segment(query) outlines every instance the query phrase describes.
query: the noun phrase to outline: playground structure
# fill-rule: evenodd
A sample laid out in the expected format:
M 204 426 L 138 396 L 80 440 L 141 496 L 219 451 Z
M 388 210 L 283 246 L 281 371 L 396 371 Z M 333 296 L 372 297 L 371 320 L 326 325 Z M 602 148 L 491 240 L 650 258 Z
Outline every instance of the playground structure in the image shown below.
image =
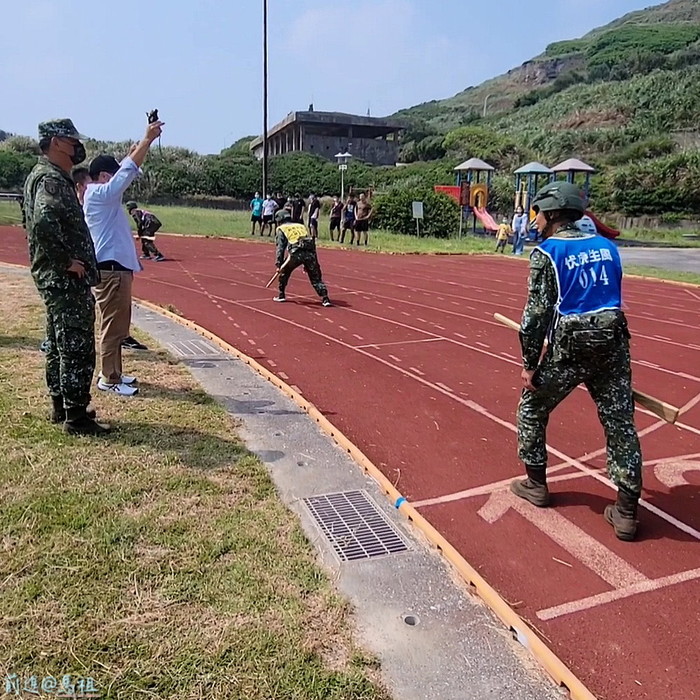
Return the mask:
M 487 210 L 490 189 L 493 175 L 495 168 L 481 159 L 472 158 L 457 166 L 454 170 L 457 174 L 457 186 L 459 190 L 459 202 L 462 209 L 462 215 L 460 219 L 460 238 L 465 219 L 472 215 L 472 230 L 476 233 L 476 221 L 480 221 L 486 231 L 496 231 L 499 227 Z
M 579 181 L 587 204 L 590 197 L 590 189 L 591 177 L 595 172 L 595 168 L 580 160 L 575 158 L 571 158 L 560 163 L 552 168 L 553 180 L 557 180 L 557 176 L 564 174 L 567 182 L 577 185 L 577 176 L 583 175 L 583 182 Z M 586 211 L 586 215 L 594 224 L 599 234 L 607 238 L 611 239 L 618 238 L 620 231 L 609 227 L 603 223 L 590 211 Z
M 435 186 L 435 191 L 447 194 L 455 199 L 461 207 L 460 228 L 459 236 L 462 235 L 464 221 L 472 215 L 472 231 L 476 233 L 478 220 L 486 232 L 498 230 L 498 225 L 492 215 L 488 212 L 487 207 L 492 179 L 495 168 L 481 159 L 471 158 L 455 168 L 457 186 Z M 580 184 L 586 203 L 589 199 L 591 178 L 596 169 L 577 158 L 570 158 L 551 168 L 537 162 L 528 163 L 515 171 L 515 193 L 514 208 L 522 207 L 529 215 L 530 222 L 534 222 L 535 214 L 531 207 L 531 203 L 538 190 L 547 183 L 556 181 L 563 174 L 567 183 Z M 586 211 L 586 216 L 595 226 L 598 233 L 610 239 L 618 237 L 620 232 L 604 224 L 590 211 Z

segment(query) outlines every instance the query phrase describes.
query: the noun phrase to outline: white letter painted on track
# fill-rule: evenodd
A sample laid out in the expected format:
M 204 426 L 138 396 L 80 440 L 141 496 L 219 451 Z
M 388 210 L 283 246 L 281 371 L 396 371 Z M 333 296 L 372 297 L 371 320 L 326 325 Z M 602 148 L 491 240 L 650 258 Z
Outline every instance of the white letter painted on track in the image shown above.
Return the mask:
M 536 508 L 508 491 L 498 491 L 491 494 L 487 502 L 478 512 L 481 517 L 489 523 L 494 523 L 512 508 L 561 547 L 608 583 L 615 588 L 623 588 L 649 579 L 605 546 L 551 508 L 543 509 Z

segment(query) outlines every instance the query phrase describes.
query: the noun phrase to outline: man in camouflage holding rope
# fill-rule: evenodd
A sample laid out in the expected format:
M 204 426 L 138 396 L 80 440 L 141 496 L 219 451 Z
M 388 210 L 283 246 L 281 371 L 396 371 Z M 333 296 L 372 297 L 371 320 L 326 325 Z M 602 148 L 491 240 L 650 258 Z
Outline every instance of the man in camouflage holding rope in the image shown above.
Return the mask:
M 522 377 L 524 386 L 517 419 L 519 457 L 525 464 L 527 479 L 512 482 L 511 491 L 538 507 L 546 507 L 550 501 L 546 480 L 547 455 L 546 430 L 550 412 L 582 382 L 598 407 L 598 415 L 606 435 L 608 475 L 618 489 L 617 502 L 605 508 L 605 517 L 621 540 L 634 540 L 637 528 L 637 508 L 642 486 L 642 457 L 634 421 L 628 325 L 621 308 L 622 265 L 616 246 L 605 238 L 580 232 L 574 223 L 584 215 L 584 202 L 578 186 L 563 182 L 554 182 L 539 190 L 531 206 L 537 214 L 536 225 L 544 240 L 531 255 L 528 300 L 523 314 L 520 336 L 524 366 Z M 543 355 L 545 340 L 550 342 Z
M 42 155 L 24 184 L 24 206 L 32 276 L 46 307 L 47 339 L 46 380 L 53 405 L 52 422 L 64 423 L 64 430 L 71 434 L 95 435 L 105 433 L 108 429 L 94 420 L 94 412 L 89 409 L 91 383 L 95 365 L 95 304 L 91 289 L 100 280 L 94 248 L 70 174 L 71 168 L 86 159 L 81 137 L 70 119 L 60 119 L 39 124 L 39 144 Z

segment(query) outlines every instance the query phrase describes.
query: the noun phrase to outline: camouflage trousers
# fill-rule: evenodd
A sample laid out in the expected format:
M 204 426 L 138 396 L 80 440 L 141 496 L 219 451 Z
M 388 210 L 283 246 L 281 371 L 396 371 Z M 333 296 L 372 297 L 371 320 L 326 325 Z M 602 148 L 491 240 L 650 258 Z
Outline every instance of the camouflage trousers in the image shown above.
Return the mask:
M 62 397 L 66 408 L 87 406 L 90 402 L 90 389 L 95 367 L 95 303 L 93 295 L 87 284 L 78 280 L 71 280 L 68 288 L 47 288 L 40 290 L 46 309 L 46 335 L 47 341 L 46 364 L 46 381 L 50 395 L 54 397 Z
M 322 298 L 326 297 L 328 294 L 327 288 L 322 279 L 322 273 L 315 250 L 298 249 L 290 254 L 291 258 L 279 275 L 279 290 L 280 294 L 284 294 L 292 272 L 299 266 L 303 266 L 316 293 Z
M 154 240 L 146 239 L 148 238 L 140 237 L 142 254 L 147 257 L 159 257 L 162 255 L 156 246 Z
M 596 404 L 599 418 L 606 436 L 608 476 L 615 485 L 633 495 L 640 495 L 642 486 L 642 459 L 640 445 L 634 422 L 634 404 L 632 392 L 629 341 L 621 338 L 615 349 L 604 357 L 572 358 L 566 361 L 549 349 L 536 375 L 538 388 L 535 392 L 524 390 L 518 407 L 517 422 L 519 456 L 526 466 L 535 468 L 547 465 L 546 429 L 551 411 L 579 385 L 583 383 Z

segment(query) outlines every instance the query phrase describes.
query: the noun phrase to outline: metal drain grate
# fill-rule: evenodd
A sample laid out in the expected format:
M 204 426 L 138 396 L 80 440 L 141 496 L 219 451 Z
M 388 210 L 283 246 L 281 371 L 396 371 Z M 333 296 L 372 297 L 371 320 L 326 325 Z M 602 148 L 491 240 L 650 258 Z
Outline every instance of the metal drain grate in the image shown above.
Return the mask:
M 312 497 L 303 499 L 311 514 L 342 561 L 349 561 L 379 557 L 408 550 L 408 545 L 401 535 L 363 491 L 348 491 L 339 493 Z

